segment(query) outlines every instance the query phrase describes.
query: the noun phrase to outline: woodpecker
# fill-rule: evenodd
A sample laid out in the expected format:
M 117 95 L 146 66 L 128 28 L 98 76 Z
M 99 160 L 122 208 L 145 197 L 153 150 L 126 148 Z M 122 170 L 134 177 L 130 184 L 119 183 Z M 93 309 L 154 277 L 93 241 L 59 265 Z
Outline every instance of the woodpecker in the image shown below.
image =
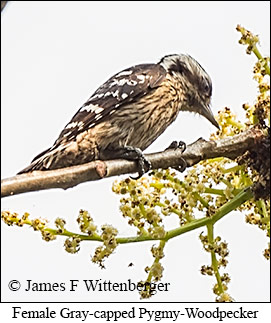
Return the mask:
M 44 171 L 82 164 L 95 160 L 105 160 L 121 158 L 137 161 L 139 166 L 139 175 L 150 169 L 151 165 L 144 156 L 142 152 L 157 139 L 178 116 L 179 111 L 190 111 L 201 115 L 210 121 L 215 127 L 220 128 L 210 108 L 210 104 L 212 92 L 212 83 L 210 77 L 199 63 L 189 55 L 181 54 L 165 55 L 157 64 L 142 64 L 133 66 L 118 73 L 113 76 L 96 90 L 92 96 L 81 107 L 62 131 L 52 147 L 44 151 L 35 157 L 29 166 L 21 170 L 18 174 L 40 170 Z

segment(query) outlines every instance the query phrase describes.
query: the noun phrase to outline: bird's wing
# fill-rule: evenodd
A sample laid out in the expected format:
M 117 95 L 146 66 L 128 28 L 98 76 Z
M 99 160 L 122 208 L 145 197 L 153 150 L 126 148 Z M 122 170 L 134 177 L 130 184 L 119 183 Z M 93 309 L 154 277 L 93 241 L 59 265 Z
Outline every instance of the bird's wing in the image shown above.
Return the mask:
M 153 89 L 160 85 L 165 77 L 166 73 L 164 68 L 157 64 L 144 64 L 140 65 L 137 65 L 122 71 L 112 77 L 97 89 L 96 91 L 78 111 L 64 129 L 55 143 L 54 148 L 58 145 L 75 139 L 78 134 L 87 130 L 93 127 L 102 121 L 107 116 L 115 110 L 119 109 L 124 105 L 128 104 L 149 93 Z

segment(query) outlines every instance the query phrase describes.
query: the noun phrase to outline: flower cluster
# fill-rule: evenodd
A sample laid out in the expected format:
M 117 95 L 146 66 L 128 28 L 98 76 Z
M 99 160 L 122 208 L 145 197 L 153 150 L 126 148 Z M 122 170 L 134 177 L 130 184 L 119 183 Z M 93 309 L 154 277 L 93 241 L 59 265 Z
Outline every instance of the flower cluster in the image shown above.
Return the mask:
M 218 121 L 222 129 L 210 137 L 213 139 L 219 139 L 239 133 L 248 128 L 255 127 L 262 130 L 261 136 L 255 138 L 256 143 L 257 141 L 256 149 L 247 152 L 236 161 L 245 166 L 245 173 L 250 175 L 251 184 L 254 182 L 253 188 L 256 199 L 261 197 L 265 198 L 270 195 L 270 111 L 270 82 L 268 76 L 270 77 L 270 58 L 261 56 L 257 48 L 257 43 L 259 42 L 259 38 L 238 24 L 237 29 L 242 35 L 242 36 L 239 42 L 248 46 L 247 51 L 249 53 L 254 52 L 258 59 L 253 70 L 254 74 L 254 78 L 258 83 L 259 94 L 254 105 L 244 104 L 243 108 L 246 114 L 246 122 L 242 123 L 236 119 L 236 117 L 228 107 L 218 113 Z
M 217 158 L 204 161 L 187 170 L 185 175 L 169 169 L 152 171 L 150 175 L 137 180 L 127 179 L 114 182 L 113 191 L 122 196 L 120 209 L 124 217 L 128 218 L 128 224 L 138 227 L 138 235 L 146 235 L 164 242 L 167 235 L 164 224 L 166 217 L 173 215 L 178 216 L 181 227 L 203 217 L 212 218 L 225 204 L 229 202 L 245 188 L 252 184 L 251 173 L 246 165 L 240 165 L 226 158 Z M 215 276 L 217 281 L 214 287 L 217 302 L 232 301 L 231 297 L 227 292 L 229 280 L 229 275 L 225 273 L 220 276 L 219 271 L 222 267 L 226 267 L 228 262 L 227 257 L 229 252 L 226 244 L 218 237 L 210 242 L 207 236 L 200 235 L 206 251 L 210 252 L 215 259 L 216 265 L 202 266 L 201 270 L 202 274 Z M 155 255 L 158 249 L 152 249 L 155 259 L 153 265 L 145 268 L 148 275 L 146 282 L 162 279 L 163 267 L 160 262 L 160 257 Z M 243 129 L 229 110 L 225 109 L 227 116 L 228 123 L 224 123 L 220 135 L 235 134 Z M 141 291 L 141 298 L 147 298 L 151 296 L 150 290 Z M 241 210 L 250 210 L 253 206 L 254 202 L 248 202 Z M 158 236 L 154 234 L 155 230 L 162 232 Z M 254 208 L 256 212 L 260 211 Z
M 225 108 L 218 112 L 218 116 L 216 118 L 220 126 L 220 130 L 219 131 L 218 129 L 216 133 L 211 135 L 210 139 L 215 140 L 221 139 L 224 138 L 238 134 L 244 130 L 245 129 L 245 125 L 238 120 L 236 115 L 227 107 L 225 107 Z
M 151 267 L 146 266 L 145 270 L 147 274 L 148 272 L 148 276 L 145 282 L 139 282 L 148 287 L 140 291 L 141 300 L 142 299 L 150 298 L 152 296 L 152 292 L 150 283 L 160 281 L 163 275 L 163 271 L 164 269 L 160 261 L 164 256 L 164 251 L 165 241 L 161 241 L 158 247 L 152 246 L 151 251 L 154 258 L 154 261 Z
M 55 226 L 56 224 L 58 234 L 63 234 L 65 230 L 64 225 L 65 227 L 66 222 L 65 220 L 61 218 L 57 218 L 55 221 Z
M 234 300 L 228 293 L 224 292 L 223 293 L 218 296 L 217 295 L 216 302 L 233 302 Z
M 247 121 L 245 122 L 246 127 L 256 126 L 261 129 L 266 129 L 270 127 L 270 81 L 266 69 L 269 63 L 269 58 L 260 58 L 256 63 L 253 70 L 254 74 L 254 78 L 258 84 L 258 94 L 255 104 L 251 105 L 247 103 L 243 105 L 243 109 L 244 109 L 246 113 L 246 117 Z
M 48 221 L 43 219 L 38 218 L 31 220 L 29 218 L 29 213 L 25 212 L 21 218 L 16 212 L 5 211 L 2 211 L 1 214 L 2 219 L 8 226 L 15 225 L 22 227 L 24 225 L 28 225 L 32 227 L 35 231 L 40 231 L 42 235 L 43 240 L 47 241 L 51 241 L 55 239 L 56 239 L 56 235 L 47 227 Z
M 258 59 L 253 69 L 254 77 L 258 84 L 259 93 L 255 105 L 244 104 L 243 107 L 246 112 L 247 121 L 246 126 L 255 126 L 259 129 L 262 129 L 265 135 L 255 139 L 257 142 L 256 149 L 247 152 L 238 159 L 239 164 L 245 163 L 252 171 L 252 175 L 254 184 L 253 188 L 256 199 L 270 197 L 270 58 L 265 56 L 265 58 L 260 55 L 256 46 L 259 40 L 257 36 L 255 36 L 244 28 L 238 25 L 236 29 L 242 33 L 241 43 L 248 45 L 248 52 L 254 51 Z
M 80 244 L 81 240 L 80 238 L 76 236 L 72 236 L 72 237 L 65 240 L 64 244 L 65 250 L 69 253 L 73 254 L 78 252 L 80 249 Z
M 164 238 L 166 233 L 163 223 L 165 218 L 173 214 L 178 216 L 180 221 L 180 225 L 183 225 L 194 220 L 197 214 L 205 215 L 210 217 L 215 214 L 216 210 L 234 197 L 244 188 L 251 184 L 252 182 L 246 172 L 245 166 L 240 166 L 225 158 L 210 159 L 212 160 L 203 161 L 187 170 L 186 175 L 178 174 L 174 171 L 170 169 L 162 170 L 155 170 L 148 176 L 143 177 L 136 181 L 131 179 L 126 179 L 114 182 L 113 187 L 114 192 L 123 196 L 120 200 L 121 204 L 120 209 L 124 217 L 129 218 L 128 224 L 137 226 L 139 235 L 149 234 L 154 238 Z M 179 179 L 183 175 L 183 180 Z
M 92 218 L 88 212 L 89 211 L 81 210 L 80 209 L 79 215 L 77 219 L 79 226 L 81 232 L 86 233 L 90 236 L 91 236 L 96 233 L 97 226 L 94 223 Z
M 16 212 L 4 211 L 1 212 L 1 217 L 4 222 L 9 226 L 15 225 L 20 226 L 22 226 L 25 222 L 25 220 L 27 220 L 29 216 L 28 212 L 27 214 L 26 212 L 22 218 L 19 217 L 19 216 Z
M 228 246 L 226 242 L 221 241 L 221 237 L 217 236 L 212 242 L 209 241 L 208 236 L 206 236 L 201 233 L 199 237 L 203 245 L 204 250 L 208 252 L 213 252 L 219 256 L 220 258 L 218 261 L 218 268 L 222 267 L 226 267 L 226 266 L 228 262 L 226 258 L 229 254 Z M 213 275 L 214 271 L 214 267 L 213 269 L 212 266 L 202 266 L 201 271 L 202 275 Z
M 255 47 L 259 41 L 259 39 L 258 35 L 254 35 L 249 31 L 247 30 L 243 27 L 239 25 L 237 25 L 236 30 L 240 32 L 241 32 L 242 36 L 240 40 L 239 39 L 239 43 L 244 45 L 248 45 L 247 50 L 247 54 L 251 54 Z
M 116 249 L 117 245 L 116 237 L 118 233 L 117 229 L 109 225 L 103 225 L 101 229 L 102 231 L 101 238 L 103 242 L 103 245 L 96 248 L 95 253 L 92 258 L 92 262 L 99 264 L 100 268 L 104 268 L 104 259 L 108 257 L 112 254 L 115 249 Z
M 215 285 L 213 289 L 214 294 L 217 295 L 216 302 L 230 302 L 233 300 L 227 292 L 228 286 L 227 286 L 230 281 L 230 276 L 226 273 L 222 275 L 219 274 L 219 269 L 222 267 L 226 267 L 228 261 L 226 258 L 229 254 L 228 246 L 226 242 L 221 241 L 221 237 L 217 236 L 215 239 L 211 239 L 208 234 L 206 236 L 201 233 L 199 236 L 204 248 L 207 252 L 211 253 L 212 264 L 209 266 L 203 265 L 201 268 L 201 273 L 204 275 L 208 275 L 212 276 L 215 275 L 217 279 L 217 283 Z M 219 258 L 217 261 L 217 257 Z
M 164 203 L 161 203 L 161 189 L 157 190 L 150 185 L 151 183 L 148 177 L 142 177 L 138 180 L 134 180 L 129 178 L 121 181 L 115 181 L 112 188 L 113 191 L 118 194 L 126 195 L 120 199 L 121 204 L 120 209 L 124 217 L 129 219 L 128 223 L 138 228 L 138 234 L 146 234 L 147 232 L 153 236 L 153 238 L 163 238 L 165 234 L 164 228 L 161 224 L 162 220 L 161 215 L 158 211 L 159 207 L 166 211 L 168 204 Z
M 253 225 L 257 225 L 260 229 L 266 232 L 267 237 L 271 238 L 270 237 L 270 199 L 261 199 L 252 203 L 245 203 L 244 207 L 249 211 L 247 215 L 246 216 L 246 222 Z M 270 258 L 270 242 L 267 247 L 264 251 L 264 257 L 269 260 Z

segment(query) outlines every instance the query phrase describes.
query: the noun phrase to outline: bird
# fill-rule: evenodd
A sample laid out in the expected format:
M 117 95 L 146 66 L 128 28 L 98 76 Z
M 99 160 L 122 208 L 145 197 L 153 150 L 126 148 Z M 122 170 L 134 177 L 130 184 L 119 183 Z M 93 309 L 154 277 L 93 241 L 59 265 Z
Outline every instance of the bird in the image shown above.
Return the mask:
M 47 171 L 86 163 L 95 160 L 125 159 L 136 161 L 139 168 L 138 172 L 140 176 L 151 168 L 151 165 L 142 152 L 157 139 L 177 117 L 180 111 L 189 111 L 203 116 L 219 129 L 219 126 L 210 108 L 212 92 L 212 82 L 210 77 L 200 64 L 188 54 L 172 54 L 163 56 L 158 63 L 139 64 L 125 69 L 114 75 L 98 88 L 93 94 L 81 107 L 61 132 L 59 136 L 52 146 L 35 157 L 29 165 L 17 174 L 32 172 L 36 170 Z M 170 148 L 176 146 L 171 144 Z

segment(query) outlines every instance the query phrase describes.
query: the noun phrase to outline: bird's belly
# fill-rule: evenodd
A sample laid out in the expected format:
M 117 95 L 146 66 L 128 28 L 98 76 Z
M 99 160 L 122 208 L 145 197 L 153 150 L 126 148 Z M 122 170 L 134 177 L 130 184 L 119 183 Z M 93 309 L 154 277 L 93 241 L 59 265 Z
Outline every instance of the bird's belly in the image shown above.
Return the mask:
M 139 113 L 133 116 L 132 111 L 128 110 L 124 116 L 124 110 L 119 119 L 115 117 L 114 122 L 108 130 L 104 134 L 104 140 L 105 144 L 100 145 L 103 146 L 110 141 L 111 146 L 121 147 L 128 146 L 139 148 L 143 151 L 155 141 L 177 117 L 178 109 L 169 108 L 166 106 L 154 106 L 151 110 L 149 106 L 148 113 L 143 114 Z

